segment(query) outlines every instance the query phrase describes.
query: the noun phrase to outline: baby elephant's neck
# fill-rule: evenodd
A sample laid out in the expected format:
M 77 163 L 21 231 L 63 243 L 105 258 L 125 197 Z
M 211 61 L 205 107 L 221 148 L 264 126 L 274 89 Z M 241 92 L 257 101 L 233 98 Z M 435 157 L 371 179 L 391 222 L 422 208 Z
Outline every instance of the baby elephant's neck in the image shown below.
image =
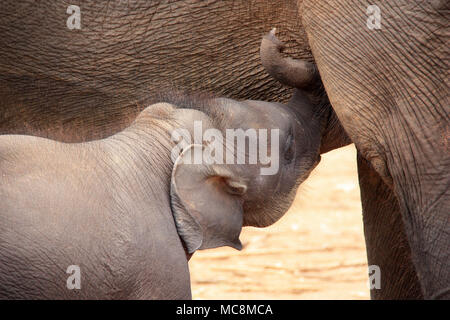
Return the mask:
M 123 180 L 117 183 L 126 183 L 130 185 L 134 185 L 138 188 L 146 187 L 157 197 L 163 192 L 169 192 L 168 188 L 173 164 L 171 160 L 171 152 L 172 148 L 170 124 L 166 122 L 163 124 L 157 122 L 147 121 L 147 123 L 141 121 L 137 121 L 128 128 L 123 131 L 108 138 L 104 142 L 104 148 L 107 160 L 107 165 L 117 173 L 118 178 Z

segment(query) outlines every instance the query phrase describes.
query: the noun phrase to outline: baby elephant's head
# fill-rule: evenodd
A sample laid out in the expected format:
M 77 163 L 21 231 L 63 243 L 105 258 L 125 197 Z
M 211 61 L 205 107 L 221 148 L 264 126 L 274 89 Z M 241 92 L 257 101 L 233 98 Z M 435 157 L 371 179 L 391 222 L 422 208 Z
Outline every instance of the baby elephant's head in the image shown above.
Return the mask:
M 284 215 L 289 208 L 295 196 L 297 188 L 307 177 L 319 160 L 320 131 L 318 127 L 319 120 L 314 117 L 309 104 L 305 102 L 302 111 L 300 106 L 298 112 L 282 104 L 257 101 L 238 101 L 222 98 L 210 100 L 197 110 L 180 108 L 175 111 L 174 117 L 180 126 L 172 132 L 173 149 L 172 154 L 173 167 L 171 181 L 171 205 L 178 232 L 190 254 L 196 250 L 225 246 L 241 249 L 239 237 L 242 226 L 264 227 L 274 223 Z

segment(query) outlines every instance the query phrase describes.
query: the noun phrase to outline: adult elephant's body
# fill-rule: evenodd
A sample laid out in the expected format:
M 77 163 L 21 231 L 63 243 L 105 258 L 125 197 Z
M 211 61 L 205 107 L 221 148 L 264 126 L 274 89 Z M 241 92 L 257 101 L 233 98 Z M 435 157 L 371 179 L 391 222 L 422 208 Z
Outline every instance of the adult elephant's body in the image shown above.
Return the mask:
M 373 238 L 373 231 L 389 228 L 389 223 L 371 215 L 382 213 L 383 205 L 392 212 L 394 222 L 396 212 L 400 211 L 411 250 L 411 254 L 425 298 L 450 298 L 450 232 L 449 211 L 450 207 L 449 176 L 450 155 L 449 151 L 448 70 L 446 63 L 448 52 L 448 40 L 446 36 L 448 19 L 448 3 L 442 2 L 406 1 L 384 2 L 379 4 L 382 19 L 381 29 L 370 30 L 367 26 L 367 1 L 305 1 L 303 20 L 313 53 L 332 105 L 345 129 L 357 148 L 359 153 L 371 165 L 366 165 L 360 160 L 360 177 L 369 178 L 371 170 L 382 178 L 378 183 L 385 192 L 386 203 L 379 201 L 377 207 L 373 205 L 369 191 L 370 183 L 366 181 L 362 190 L 365 220 L 366 239 L 373 239 L 368 241 L 369 264 L 378 264 L 384 254 L 377 251 L 387 249 L 387 245 L 375 246 L 383 241 L 378 232 L 377 239 Z M 386 238 L 391 253 L 404 244 L 393 241 L 394 237 Z M 406 267 L 397 274 L 399 278 L 410 272 L 411 268 Z
M 256 1 L 183 1 L 167 3 L 162 1 L 110 2 L 89 1 L 81 3 L 81 30 L 71 30 L 66 27 L 67 7 L 78 2 L 37 4 L 29 2 L 1 1 L 0 9 L 0 133 L 22 133 L 39 135 L 65 141 L 81 141 L 104 137 L 116 132 L 125 127 L 144 106 L 135 103 L 171 86 L 212 91 L 219 95 L 266 100 L 287 100 L 289 91 L 270 78 L 260 65 L 258 48 L 261 35 L 273 27 L 278 27 L 280 38 L 287 42 L 287 51 L 297 57 L 312 59 L 301 23 L 302 9 L 301 1 Z M 353 70 L 356 62 L 361 71 L 381 62 L 375 58 L 368 60 L 357 60 L 359 48 L 370 51 L 369 47 L 358 47 L 358 43 L 367 43 L 365 38 L 355 37 L 351 47 L 349 42 L 337 45 L 333 38 L 329 48 L 324 48 L 329 35 L 342 42 L 342 29 L 338 34 L 335 30 L 349 25 L 337 25 L 341 19 L 332 22 L 328 30 L 316 29 L 326 15 L 321 14 L 316 17 L 310 15 L 305 21 L 310 25 L 309 33 L 314 44 L 320 70 L 335 107 L 355 141 L 360 152 L 360 174 L 369 264 L 379 264 L 382 271 L 382 290 L 371 290 L 374 298 L 420 297 L 420 289 L 410 258 L 408 243 L 402 229 L 397 198 L 365 159 L 370 160 L 378 170 L 379 164 L 364 147 L 376 145 L 360 141 L 361 133 L 371 132 L 372 126 L 361 120 L 355 119 L 356 129 L 343 116 L 348 107 L 349 97 L 341 99 L 334 88 L 359 83 L 359 78 L 350 79 L 346 76 L 336 79 L 342 73 L 333 73 L 334 68 L 342 72 Z M 367 106 L 367 86 L 348 90 L 348 95 L 354 94 L 354 105 L 363 110 L 374 110 Z M 372 78 L 381 81 L 370 89 L 387 88 L 373 96 L 390 100 L 392 87 L 379 79 L 385 76 L 379 75 Z M 358 6 L 358 15 L 352 17 L 365 28 L 365 6 Z M 392 212 L 393 225 L 380 218 L 380 212 Z M 314 15 L 314 3 L 321 1 L 308 1 L 306 9 Z M 375 195 L 373 191 L 377 186 L 387 193 Z M 381 234 L 399 235 L 385 241 Z M 350 60 L 340 61 L 342 51 Z M 347 31 L 347 38 L 360 29 Z M 345 8 L 333 14 L 345 14 Z M 348 114 L 364 116 L 363 112 Z M 366 37 L 372 37 L 366 27 Z
M 39 135 L 65 141 L 77 141 L 103 137 L 118 131 L 131 121 L 144 106 L 136 103 L 159 91 L 174 87 L 214 92 L 218 96 L 251 99 L 287 101 L 290 91 L 270 78 L 260 65 L 258 48 L 261 36 L 273 27 L 279 27 L 284 39 L 288 39 L 288 52 L 304 59 L 312 59 L 299 16 L 296 1 L 257 0 L 250 1 L 138 1 L 73 1 L 67 2 L 1 1 L 0 10 L 0 133 L 15 133 Z M 69 29 L 65 24 L 70 15 L 65 12 L 70 5 L 80 5 L 81 29 Z

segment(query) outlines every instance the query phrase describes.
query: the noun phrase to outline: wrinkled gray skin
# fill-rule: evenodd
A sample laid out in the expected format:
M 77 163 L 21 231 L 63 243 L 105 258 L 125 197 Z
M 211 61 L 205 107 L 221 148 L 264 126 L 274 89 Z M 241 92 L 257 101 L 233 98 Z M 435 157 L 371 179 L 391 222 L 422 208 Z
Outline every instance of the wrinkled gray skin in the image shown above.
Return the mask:
M 241 249 L 239 235 L 243 225 L 270 225 L 279 219 L 291 205 L 297 188 L 319 161 L 320 135 L 325 122 L 320 107 L 311 98 L 315 94 L 304 90 L 311 81 L 306 79 L 288 105 L 251 100 L 239 101 L 224 98 L 218 99 L 173 97 L 174 104 L 161 103 L 148 106 L 127 129 L 104 139 L 81 143 L 64 143 L 44 138 L 21 135 L 0 135 L 0 200 L 0 298 L 19 299 L 186 299 L 191 297 L 187 259 L 197 250 L 225 246 Z M 225 135 L 225 129 L 280 129 L 280 151 L 268 146 L 268 154 L 279 152 L 279 171 L 274 175 L 260 175 L 261 164 L 187 164 L 184 159 L 191 149 L 201 147 L 202 141 L 197 140 L 186 146 L 173 164 L 171 154 L 176 142 L 170 137 L 174 129 L 186 128 L 194 137 L 193 122 L 202 121 L 203 129 L 216 128 Z M 71 265 L 79 265 L 81 272 L 81 290 L 67 290 L 66 285 L 66 268 Z M 301 72 L 318 74 L 311 65 L 307 64 Z
M 304 2 L 303 21 L 319 71 L 333 108 L 346 131 L 358 150 L 358 165 L 363 205 L 364 225 L 369 264 L 379 264 L 381 271 L 381 290 L 372 290 L 372 297 L 397 298 L 424 298 L 450 299 L 450 173 L 448 77 L 448 39 L 449 1 L 419 1 L 403 0 L 378 2 L 382 19 L 380 30 L 369 30 L 366 25 L 367 17 L 367 1 L 345 0 L 331 0 L 317 1 L 309 0 Z
M 65 24 L 68 15 L 65 10 L 69 4 L 78 5 L 78 1 L 54 2 L 1 1 L 0 6 L 0 106 L 0 133 L 30 134 L 68 142 L 78 142 L 107 137 L 126 127 L 147 104 L 139 103 L 144 100 L 160 101 L 158 92 L 173 87 L 212 92 L 236 98 L 287 101 L 291 91 L 271 78 L 261 65 L 258 51 L 261 35 L 274 26 L 279 28 L 280 35 L 286 42 L 285 52 L 312 61 L 304 32 L 300 26 L 299 7 L 296 1 L 223 1 L 191 2 L 182 1 L 160 2 L 153 1 L 115 2 L 85 1 L 81 4 L 82 30 L 69 30 Z M 267 216 L 246 215 L 245 224 L 263 226 L 274 222 L 284 212 L 294 194 L 293 190 L 280 207 L 264 192 L 243 203 L 247 207 L 267 208 Z M 296 139 L 304 139 L 304 133 L 300 130 Z M 290 112 L 302 112 L 300 107 Z M 106 292 L 100 285 L 99 292 Z
M 292 0 L 208 1 L 149 1 L 145 0 L 127 1 L 28 1 L 2 0 L 0 6 L 0 133 L 31 134 L 67 142 L 77 142 L 106 137 L 126 127 L 147 104 L 140 104 L 142 100 L 160 101 L 158 93 L 174 87 L 184 90 L 212 92 L 216 96 L 226 96 L 232 98 L 287 102 L 291 91 L 268 76 L 260 63 L 258 47 L 262 36 L 275 26 L 287 44 L 286 52 L 300 58 L 313 61 L 300 21 L 297 3 Z M 65 12 L 69 4 L 81 6 L 81 30 L 70 30 L 65 26 L 69 15 Z
M 316 19 L 313 12 L 304 22 L 302 1 L 293 0 L 217 1 L 196 2 L 176 1 L 137 1 L 130 3 L 123 1 L 84 1 L 82 5 L 82 30 L 68 30 L 65 25 L 67 5 L 79 2 L 40 2 L 4 0 L 0 4 L 0 133 L 13 133 L 32 134 L 64 141 L 84 141 L 109 136 L 127 126 L 146 105 L 136 103 L 162 89 L 173 86 L 210 91 L 234 98 L 287 101 L 291 91 L 270 78 L 260 65 L 258 51 L 259 37 L 273 27 L 277 27 L 280 39 L 286 42 L 286 54 L 312 61 L 312 56 L 302 23 L 309 24 Z M 383 271 L 381 290 L 371 290 L 372 299 L 422 298 L 421 288 L 412 260 L 398 198 L 377 172 L 372 164 L 359 151 L 358 166 L 369 264 L 378 264 Z M 365 4 L 356 4 L 357 12 L 350 12 L 350 3 L 338 12 L 340 18 L 332 17 L 325 33 L 327 37 L 344 37 L 343 41 L 329 48 L 330 58 L 315 52 L 321 60 L 336 64 L 335 68 L 352 70 L 351 62 L 358 61 L 358 70 L 365 70 L 389 56 L 383 47 L 386 43 L 377 38 L 378 48 L 374 41 L 367 47 L 362 48 L 369 38 L 383 34 L 388 30 L 370 32 L 366 29 L 360 30 L 367 20 Z M 329 121 L 322 142 L 321 152 L 342 145 L 342 128 L 333 121 Z M 402 88 L 394 83 L 377 80 L 370 96 L 393 100 L 392 88 Z M 357 31 L 338 30 L 334 22 L 344 18 L 349 12 L 353 18 L 352 27 L 358 21 L 358 33 L 347 46 L 345 38 L 353 36 Z M 406 61 L 398 51 L 410 42 L 404 35 L 396 42 L 397 49 L 398 65 L 403 66 L 418 64 L 414 55 L 408 52 Z M 438 74 L 447 68 L 440 68 L 426 68 L 424 75 Z M 382 66 L 383 72 L 373 79 L 382 78 L 391 71 Z M 335 56 L 340 52 L 349 59 L 344 63 Z M 363 123 L 358 132 L 371 132 Z M 335 5 L 320 5 L 323 12 Z M 306 8 L 311 13 L 312 1 L 308 1 Z M 406 12 L 417 12 L 412 9 L 405 3 Z M 409 16 L 402 12 L 395 13 L 397 17 Z M 363 118 L 380 118 L 377 113 Z M 336 79 L 333 87 L 339 87 L 340 79 Z M 345 27 L 348 22 L 342 21 L 338 27 Z M 386 127 L 376 122 L 372 127 Z M 395 26 L 394 30 L 410 30 Z M 365 110 L 373 110 L 371 104 Z M 309 37 L 313 42 L 316 36 Z

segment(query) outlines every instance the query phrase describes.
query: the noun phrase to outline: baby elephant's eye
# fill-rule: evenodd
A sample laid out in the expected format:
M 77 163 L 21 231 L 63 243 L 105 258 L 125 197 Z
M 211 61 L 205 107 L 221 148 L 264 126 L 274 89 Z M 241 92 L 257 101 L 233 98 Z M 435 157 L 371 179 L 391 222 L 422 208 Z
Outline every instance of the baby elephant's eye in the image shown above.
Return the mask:
M 295 152 L 294 147 L 295 149 L 294 143 L 294 139 L 292 134 L 290 132 L 286 140 L 284 150 L 284 157 L 286 161 L 291 162 L 294 157 Z
M 247 190 L 247 186 L 245 184 L 229 180 L 228 179 L 227 184 L 229 193 L 236 195 L 241 195 L 245 194 Z

